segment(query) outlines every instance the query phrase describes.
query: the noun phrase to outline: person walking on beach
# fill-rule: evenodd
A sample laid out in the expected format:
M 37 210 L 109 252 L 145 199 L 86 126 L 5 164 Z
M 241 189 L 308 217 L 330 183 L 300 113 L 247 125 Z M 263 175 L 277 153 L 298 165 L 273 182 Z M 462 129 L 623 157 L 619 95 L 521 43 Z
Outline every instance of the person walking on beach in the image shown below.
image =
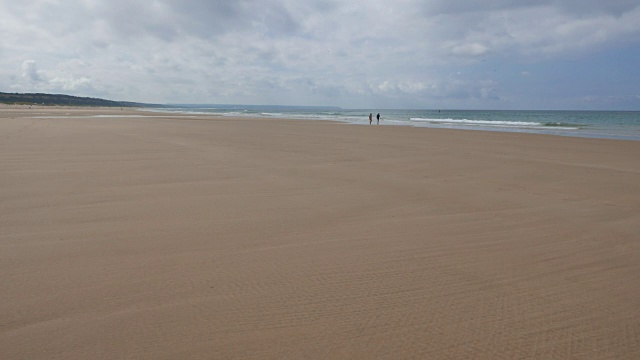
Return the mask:
M 369 116 L 369 122 L 371 126 L 372 123 L 372 113 L 370 113 Z
M 376 117 L 377 119 L 377 123 L 379 126 L 380 117 L 380 113 L 378 113 Z

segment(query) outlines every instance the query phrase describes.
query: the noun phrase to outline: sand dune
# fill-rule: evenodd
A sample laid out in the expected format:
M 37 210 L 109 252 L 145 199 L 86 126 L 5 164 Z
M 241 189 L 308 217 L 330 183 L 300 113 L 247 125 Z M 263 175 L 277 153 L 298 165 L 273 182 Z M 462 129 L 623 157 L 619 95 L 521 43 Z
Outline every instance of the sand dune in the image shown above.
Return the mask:
M 165 115 L 127 110 L 3 106 L 0 115 L 0 359 L 150 359 L 225 358 L 278 359 L 467 358 L 640 359 L 640 142 L 570 138 L 539 135 L 347 125 L 327 122 Z

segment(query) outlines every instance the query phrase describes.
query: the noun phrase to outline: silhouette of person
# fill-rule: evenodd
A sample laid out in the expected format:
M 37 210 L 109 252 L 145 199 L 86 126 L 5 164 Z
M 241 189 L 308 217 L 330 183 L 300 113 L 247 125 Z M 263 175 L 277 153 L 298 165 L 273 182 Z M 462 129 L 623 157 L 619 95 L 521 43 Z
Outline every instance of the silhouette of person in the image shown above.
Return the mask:
M 369 122 L 371 126 L 372 123 L 372 113 L 370 113 L 369 116 Z
M 377 119 L 377 124 L 379 124 L 380 118 L 380 113 L 378 113 L 376 117 Z

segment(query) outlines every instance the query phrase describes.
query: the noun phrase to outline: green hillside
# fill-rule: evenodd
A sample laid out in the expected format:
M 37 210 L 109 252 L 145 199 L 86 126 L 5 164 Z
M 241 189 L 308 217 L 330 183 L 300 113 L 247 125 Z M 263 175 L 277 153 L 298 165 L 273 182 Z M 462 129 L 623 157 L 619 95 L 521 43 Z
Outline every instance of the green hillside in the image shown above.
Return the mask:
M 75 106 L 89 106 L 112 107 L 133 107 L 150 106 L 147 104 L 107 100 L 103 99 L 86 97 L 80 97 L 67 95 L 57 94 L 31 93 L 6 93 L 0 92 L 0 103 L 11 104 L 44 105 Z

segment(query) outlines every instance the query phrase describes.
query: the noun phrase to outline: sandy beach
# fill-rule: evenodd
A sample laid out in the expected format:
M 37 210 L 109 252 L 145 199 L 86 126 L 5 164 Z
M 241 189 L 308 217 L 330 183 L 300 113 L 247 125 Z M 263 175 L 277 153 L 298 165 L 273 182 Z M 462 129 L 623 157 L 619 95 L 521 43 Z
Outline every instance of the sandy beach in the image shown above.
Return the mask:
M 0 106 L 0 359 L 625 359 L 640 359 L 640 142 L 526 134 L 342 124 L 330 122 L 162 114 L 126 109 Z

